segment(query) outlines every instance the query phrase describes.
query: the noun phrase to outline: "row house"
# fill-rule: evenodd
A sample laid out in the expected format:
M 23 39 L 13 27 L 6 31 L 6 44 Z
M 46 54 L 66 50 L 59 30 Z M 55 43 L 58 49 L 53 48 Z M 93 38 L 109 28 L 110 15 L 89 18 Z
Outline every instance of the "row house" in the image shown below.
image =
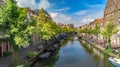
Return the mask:
M 74 24 L 67 24 L 57 23 L 58 26 L 62 28 L 63 27 L 74 28 Z
M 82 30 L 86 28 L 89 28 L 91 26 L 89 24 L 85 24 L 79 27 L 81 30 Z M 81 33 L 81 34 L 78 35 L 80 36 L 86 36 L 86 34 L 85 33 Z
M 94 21 L 89 23 L 89 24 L 92 29 L 95 28 L 96 25 L 100 26 L 101 29 L 104 28 L 104 18 L 98 18 L 100 19 L 95 19 Z
M 100 26 L 100 29 L 101 31 L 104 30 L 105 25 L 104 27 L 105 23 L 104 25 L 104 18 L 98 18 L 100 19 L 96 19 L 94 22 L 94 25 Z M 103 42 L 105 39 L 102 34 L 98 34 L 98 38 L 97 38 L 99 42 Z
M 84 29 L 88 27 L 90 25 L 87 24 L 85 24 L 81 26 L 78 28 Z
M 106 21 L 113 20 L 117 28 L 120 29 L 120 0 L 108 0 L 104 11 L 104 18 L 106 23 L 105 24 L 108 22 Z M 120 31 L 116 34 L 114 34 L 111 38 L 113 48 L 114 47 L 120 47 Z
M 89 27 L 93 29 L 93 27 L 94 29 L 96 25 L 99 25 L 101 30 L 104 30 L 105 27 L 108 22 L 108 21 L 112 20 L 115 24 L 117 29 L 119 29 L 120 30 L 120 0 L 108 0 L 104 11 L 104 18 L 96 19 L 92 22 L 89 23 L 89 25 L 87 25 L 86 24 L 80 27 L 81 28 L 85 28 L 87 26 L 87 29 Z M 120 47 L 120 31 L 118 33 L 114 34 L 111 38 L 112 47 Z M 99 33 L 100 38 L 98 39 L 103 40 L 106 39 L 100 34 Z
M 67 24 L 68 27 L 73 28 L 74 28 L 74 24 Z
M 94 21 L 89 23 L 89 27 L 92 29 L 94 29 L 96 25 L 101 27 L 100 28 L 102 31 L 104 28 L 104 18 L 98 18 L 100 19 L 95 19 Z M 101 43 L 104 39 L 104 38 L 100 33 L 97 38 L 95 35 L 91 34 L 91 37 L 100 41 Z
M 33 20 L 35 16 L 38 16 L 39 14 L 39 10 L 32 10 L 29 8 L 27 8 L 28 12 L 27 14 L 28 14 L 27 18 L 29 19 L 27 20 Z M 35 33 L 31 35 L 32 37 L 31 38 L 32 44 L 38 44 L 39 42 L 39 38 L 38 33 Z

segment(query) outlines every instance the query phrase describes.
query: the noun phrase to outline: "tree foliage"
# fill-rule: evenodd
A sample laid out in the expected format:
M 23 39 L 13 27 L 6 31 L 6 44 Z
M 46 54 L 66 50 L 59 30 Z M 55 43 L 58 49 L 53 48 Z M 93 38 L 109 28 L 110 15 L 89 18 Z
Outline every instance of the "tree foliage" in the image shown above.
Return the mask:
M 108 43 L 111 47 L 111 39 L 110 39 L 112 35 L 118 32 L 119 31 L 116 27 L 116 26 L 113 21 L 109 21 L 106 26 L 104 30 L 101 32 L 103 36 L 107 38 L 108 39 Z
M 3 32 L 5 33 L 3 34 L 7 34 L 11 37 L 9 39 L 11 46 L 12 44 L 13 49 L 17 49 L 17 47 L 22 46 L 25 44 L 27 35 L 25 31 L 27 26 L 26 23 L 28 22 L 25 21 L 27 14 L 27 10 L 26 9 L 17 7 L 13 0 L 6 0 L 5 5 L 1 6 L 0 9 L 1 9 L 0 12 L 0 20 L 1 28 L 0 28 L 2 33 Z
M 57 25 L 52 19 L 47 17 L 45 13 L 44 9 L 41 9 L 38 14 L 39 15 L 34 16 L 34 19 L 32 20 L 28 20 L 27 17 L 27 13 L 28 9 L 24 8 L 20 8 L 15 4 L 14 0 L 6 0 L 5 4 L 1 6 L 0 7 L 0 32 L 4 32 L 4 34 L 6 34 L 10 36 L 8 39 L 13 49 L 13 50 L 17 50 L 20 47 L 25 45 L 28 41 L 29 40 L 28 37 L 35 33 L 38 33 L 39 34 L 39 38 L 41 38 L 47 40 L 54 36 L 55 35 L 60 33 L 63 32 L 63 33 L 68 32 L 73 32 L 74 30 L 73 28 L 65 27 L 61 28 L 58 26 Z
M 96 25 L 94 29 L 92 31 L 95 36 L 99 36 L 97 35 L 100 34 L 100 26 Z

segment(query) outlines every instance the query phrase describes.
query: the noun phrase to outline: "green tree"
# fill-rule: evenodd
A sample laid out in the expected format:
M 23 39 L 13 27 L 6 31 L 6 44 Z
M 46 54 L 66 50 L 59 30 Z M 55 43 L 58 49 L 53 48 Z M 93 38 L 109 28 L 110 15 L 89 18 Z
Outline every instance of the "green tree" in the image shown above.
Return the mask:
M 98 40 L 98 34 L 100 34 L 100 26 L 96 25 L 94 29 L 93 28 L 92 32 L 97 38 Z
M 42 36 L 39 36 L 46 40 L 50 39 L 52 36 L 56 34 L 56 33 L 53 29 L 51 24 L 49 22 L 45 22 L 47 23 L 44 23 L 43 27 L 41 29 L 41 34 L 40 35 Z
M 99 36 L 97 35 L 100 34 L 100 26 L 96 25 L 94 29 L 93 28 L 93 33 L 95 36 Z
M 28 39 L 26 39 L 28 35 L 25 31 L 27 27 L 27 21 L 24 20 L 27 18 L 27 9 L 22 8 L 18 8 L 14 1 L 15 0 L 6 0 L 5 5 L 2 5 L 0 8 L 0 22 L 1 28 L 0 26 L 1 32 L 4 32 L 4 34 L 8 34 L 10 36 L 8 40 L 9 40 L 9 42 L 12 47 L 13 51 L 12 50 L 13 54 L 13 58 L 15 58 L 17 56 L 17 52 L 18 48 L 24 45 L 25 45 L 25 44 L 27 40 Z
M 39 15 L 37 16 L 35 16 L 36 23 L 35 28 L 35 32 L 38 33 L 40 38 L 47 40 L 49 39 L 56 34 L 59 33 L 59 28 L 54 21 L 50 18 L 46 17 L 46 13 L 47 15 L 46 11 L 42 8 L 41 10 L 40 8 Z
M 116 27 L 116 26 L 112 20 L 110 20 L 107 24 L 104 30 L 101 32 L 104 37 L 107 38 L 107 42 L 110 48 L 111 46 L 111 36 L 119 31 Z

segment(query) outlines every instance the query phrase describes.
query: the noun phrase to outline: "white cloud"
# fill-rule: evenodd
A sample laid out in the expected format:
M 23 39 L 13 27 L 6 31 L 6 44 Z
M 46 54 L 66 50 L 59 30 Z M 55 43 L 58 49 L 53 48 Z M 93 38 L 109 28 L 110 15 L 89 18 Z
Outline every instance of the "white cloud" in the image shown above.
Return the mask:
M 103 10 L 96 11 L 94 8 L 94 11 L 91 7 L 91 9 L 79 11 L 74 13 L 71 15 L 64 14 L 59 12 L 50 13 L 53 18 L 54 21 L 57 22 L 65 23 L 69 23 L 73 22 L 76 27 L 81 26 L 79 25 L 87 24 L 93 21 L 95 21 L 93 20 L 99 18 L 103 17 Z
M 48 9 L 52 6 L 49 2 L 48 0 L 42 0 L 38 3 L 35 2 L 35 0 L 18 0 L 18 6 L 23 7 L 29 7 L 34 10 L 35 9 L 40 9 L 41 8 Z
M 72 17 L 66 15 L 61 13 L 53 12 L 55 13 L 50 13 L 50 14 L 55 22 L 62 23 L 70 23 L 72 19 Z
M 63 11 L 67 11 L 71 9 L 72 8 L 66 7 L 64 8 L 57 9 L 58 12 Z
M 91 10 L 86 11 L 88 10 L 83 10 L 85 11 L 80 11 L 75 13 L 72 15 L 71 15 L 64 14 L 57 12 L 50 13 L 50 14 L 55 22 L 62 23 L 75 23 L 73 24 L 77 27 L 81 25 L 87 24 L 93 21 L 95 21 L 93 20 L 99 18 L 103 17 L 103 10 L 102 10 L 98 12 Z M 92 11 L 93 11 L 93 12 L 92 13 Z M 76 15 L 77 14 L 79 15 Z
M 93 19 L 102 18 L 104 14 L 104 9 L 102 8 L 104 8 L 103 4 L 100 4 L 96 5 L 85 5 L 89 7 L 89 9 L 81 10 L 74 13 L 74 15 L 78 16 L 77 20 L 78 19 L 80 19 L 76 21 L 76 26 L 90 23 L 91 22 L 95 20 Z M 98 10 L 98 8 L 99 8 L 99 9 Z
M 98 18 L 102 18 L 103 16 L 103 10 L 99 11 L 100 12 L 93 11 L 93 13 L 87 13 L 82 16 L 78 16 L 80 17 L 76 19 L 79 19 L 76 21 L 76 25 L 77 27 L 81 25 L 87 24 L 93 21 Z
M 95 18 L 91 17 L 86 17 L 88 18 L 81 18 L 81 22 L 80 20 L 81 24 L 86 24 L 90 22 L 94 21 Z
M 43 8 L 48 10 L 49 9 L 52 7 L 51 12 L 50 10 L 51 13 L 50 13 L 53 18 L 54 21 L 57 22 L 65 23 L 69 23 L 73 22 L 77 28 L 79 26 L 90 22 L 97 18 L 103 17 L 104 4 L 90 5 L 85 4 L 82 6 L 86 6 L 87 8 L 88 9 L 78 11 L 68 15 L 68 14 L 64 14 L 68 12 L 69 13 L 68 10 L 73 9 L 71 8 L 66 6 L 66 7 L 58 9 L 54 9 L 54 7 L 55 7 L 58 5 L 54 3 L 55 4 L 51 4 L 48 0 L 40 0 L 40 2 L 38 3 L 35 2 L 35 0 L 18 0 L 18 5 L 21 7 L 29 7 L 34 10 L 34 9 L 38 9 Z M 62 3 L 63 4 L 65 4 L 65 1 L 63 0 Z M 52 11 L 53 8 L 53 10 L 54 11 L 56 12 L 53 12 Z
M 84 24 L 87 24 L 93 21 L 95 20 L 93 19 L 102 18 L 104 14 L 104 10 L 105 6 L 104 5 L 106 4 L 102 3 L 104 4 L 90 5 L 85 4 L 83 5 L 87 7 L 87 9 L 81 10 L 78 11 L 70 14 L 66 14 L 66 12 L 69 12 L 67 11 L 73 8 L 64 7 L 66 8 L 57 9 L 55 12 L 50 13 L 53 18 L 54 21 L 64 23 L 72 23 L 70 22 L 75 23 L 73 24 L 77 27 L 80 26 Z
M 59 14 L 57 13 L 50 13 L 51 17 L 54 18 Z

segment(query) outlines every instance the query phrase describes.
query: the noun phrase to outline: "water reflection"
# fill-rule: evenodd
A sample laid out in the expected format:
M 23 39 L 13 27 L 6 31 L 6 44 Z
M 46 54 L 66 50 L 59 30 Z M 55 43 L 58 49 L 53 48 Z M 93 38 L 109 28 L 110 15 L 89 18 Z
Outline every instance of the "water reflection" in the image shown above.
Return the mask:
M 58 57 L 59 59 L 59 50 L 66 46 L 67 43 L 69 43 L 67 42 L 72 43 L 74 39 L 72 38 L 74 37 L 72 37 L 68 38 L 68 39 L 64 41 L 59 45 L 62 45 L 58 48 L 57 49 L 54 55 L 48 59 L 47 58 L 44 62 L 43 60 L 41 64 L 40 61 L 37 62 L 34 67 L 54 67 L 54 63 L 55 64 L 58 59 L 59 61 Z
M 73 38 L 68 38 L 70 39 L 66 40 L 62 43 L 60 48 L 58 48 L 54 55 L 55 56 L 53 56 L 50 58 L 44 61 L 42 61 L 42 63 L 37 62 L 39 63 L 35 63 L 37 64 L 33 67 L 115 67 L 111 65 L 107 60 L 107 56 L 105 55 L 101 52 L 97 50 L 85 42 L 83 42 L 79 40 L 78 41 L 76 37 Z
M 81 40 L 79 40 L 79 41 L 84 48 L 85 48 L 86 52 L 93 56 L 94 61 L 95 59 L 96 66 L 94 67 L 114 67 L 110 62 L 109 64 L 108 57 L 110 56 L 108 56 L 104 54 L 103 53 L 103 52 L 99 51 L 101 50 L 98 50 L 86 42 Z

